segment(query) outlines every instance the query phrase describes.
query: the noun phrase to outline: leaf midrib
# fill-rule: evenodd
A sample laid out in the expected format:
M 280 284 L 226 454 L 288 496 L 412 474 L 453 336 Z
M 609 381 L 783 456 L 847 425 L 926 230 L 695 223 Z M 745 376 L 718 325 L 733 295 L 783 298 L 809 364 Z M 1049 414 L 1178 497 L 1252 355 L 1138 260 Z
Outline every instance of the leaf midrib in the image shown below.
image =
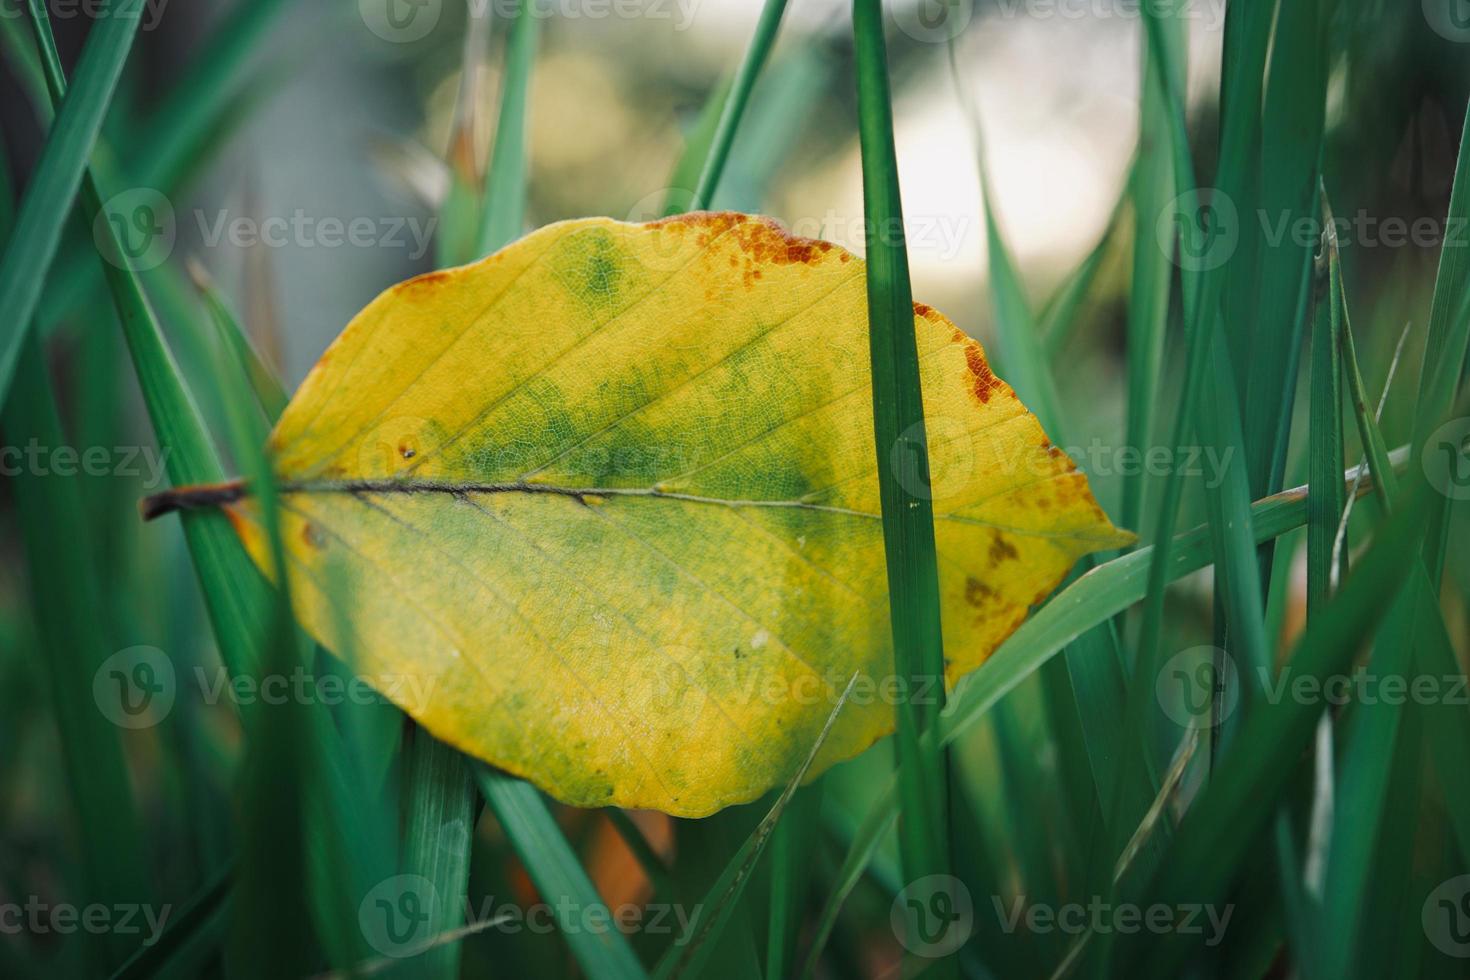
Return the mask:
M 661 489 L 657 487 L 569 487 L 556 484 L 515 481 L 505 482 L 457 482 L 438 480 L 326 480 L 282 481 L 278 491 L 283 494 L 338 493 L 355 495 L 370 494 L 442 494 L 457 498 L 472 495 L 520 494 L 560 496 L 575 499 L 586 505 L 600 498 L 626 498 L 659 499 L 732 508 L 778 508 L 799 510 L 880 521 L 880 515 L 872 512 L 799 500 L 723 498 Z M 935 514 L 935 519 L 990 528 L 1020 536 L 1048 539 L 1111 542 L 1112 537 L 1074 532 L 1047 532 L 1035 529 L 1015 527 L 956 513 Z

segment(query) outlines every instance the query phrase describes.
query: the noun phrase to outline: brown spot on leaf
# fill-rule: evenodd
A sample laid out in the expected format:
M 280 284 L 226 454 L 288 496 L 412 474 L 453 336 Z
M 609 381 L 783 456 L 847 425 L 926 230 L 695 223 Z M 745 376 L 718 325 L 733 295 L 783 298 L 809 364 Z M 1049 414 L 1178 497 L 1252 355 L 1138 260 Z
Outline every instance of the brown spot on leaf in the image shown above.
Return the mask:
M 973 576 L 967 576 L 965 598 L 966 602 L 976 608 L 981 608 L 996 595 L 993 588 Z
M 314 550 L 321 550 L 324 545 L 324 538 L 320 530 L 309 522 L 303 525 L 301 536 L 304 543 L 310 548 Z
M 1018 559 L 1018 554 L 1014 546 L 1007 541 L 1000 532 L 995 532 L 989 551 L 989 557 L 992 564 L 999 564 L 1005 561 Z
M 978 344 L 968 343 L 965 347 L 966 361 L 973 379 L 973 391 L 980 403 L 988 403 L 993 392 L 1003 384 L 992 373 Z
M 398 284 L 393 289 L 394 293 L 403 292 L 417 292 L 436 285 L 441 284 L 452 277 L 451 271 L 445 270 L 439 270 L 426 273 L 415 277 Z

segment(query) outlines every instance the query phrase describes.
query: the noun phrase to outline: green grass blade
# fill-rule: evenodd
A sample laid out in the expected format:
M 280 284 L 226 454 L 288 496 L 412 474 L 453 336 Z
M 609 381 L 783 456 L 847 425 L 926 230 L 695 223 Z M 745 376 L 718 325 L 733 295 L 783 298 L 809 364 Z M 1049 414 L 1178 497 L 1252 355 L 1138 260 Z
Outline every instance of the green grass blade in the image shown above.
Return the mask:
M 943 661 L 932 500 L 906 491 L 905 486 L 929 486 L 928 458 L 907 254 L 905 248 L 882 17 L 879 0 L 854 0 L 853 19 L 867 243 L 867 279 L 876 445 L 896 672 L 908 692 L 943 688 Z M 944 759 L 941 753 L 925 753 L 920 737 L 934 722 L 941 704 L 920 704 L 903 697 L 897 705 L 897 746 L 904 817 L 899 829 L 906 876 L 911 880 L 949 871 Z M 902 448 L 914 471 L 903 481 L 890 462 Z
M 818 780 L 809 787 L 798 790 L 788 808 L 786 816 L 776 827 L 771 845 L 770 899 L 768 905 L 765 977 L 785 977 L 790 975 L 795 961 L 795 948 L 812 877 L 811 856 L 819 838 L 822 783 Z
M 201 891 L 172 915 L 155 943 L 142 947 L 112 975 L 111 980 L 180 979 L 197 977 L 206 974 L 205 964 L 217 957 L 227 922 L 232 868 L 226 867 L 214 873 Z
M 754 869 L 798 789 L 803 782 L 843 708 L 857 679 L 855 673 L 839 697 L 807 755 L 761 822 L 733 855 L 702 901 L 696 905 L 687 929 L 661 958 L 652 975 L 657 980 L 666 980 L 686 976 L 698 976 L 735 910 Z
M 752 90 L 774 44 L 788 0 L 765 0 L 753 39 L 735 76 L 728 97 L 724 100 L 718 124 L 710 141 L 709 152 L 704 158 L 692 199 L 686 210 L 700 210 L 708 207 L 716 192 Z
M 1445 412 L 1455 399 L 1470 346 L 1470 318 L 1467 314 L 1467 302 L 1470 298 L 1470 258 L 1465 255 L 1470 244 L 1470 124 L 1466 124 L 1461 141 L 1435 288 L 1420 380 L 1420 396 L 1415 409 L 1414 440 L 1416 458 L 1422 461 L 1424 452 L 1444 452 L 1444 444 L 1427 446 L 1431 434 L 1444 418 Z M 1434 501 L 1426 543 L 1425 560 L 1432 584 L 1439 585 L 1449 529 L 1449 498 L 1442 496 Z M 1465 119 L 1470 123 L 1470 108 Z
M 1000 228 L 995 197 L 988 173 L 981 121 L 969 89 L 963 82 L 958 68 L 954 40 L 949 45 L 949 62 L 953 83 L 965 106 L 974 142 L 985 218 L 989 283 L 997 339 L 996 350 L 992 355 L 996 371 L 1004 376 L 1048 432 L 1064 431 L 1056 387 L 1043 346 L 1042 338 L 1025 296 L 1024 290 Z
M 159 443 L 164 449 L 168 476 L 176 485 L 217 482 L 225 476 L 195 404 L 164 341 L 161 330 L 136 277 L 121 263 L 104 262 L 104 269 L 142 392 Z M 182 515 L 182 523 L 222 657 L 232 673 L 240 674 L 253 664 L 267 623 L 270 601 L 267 588 L 222 514 L 198 512 Z M 59 61 L 44 12 L 32 5 L 44 61 L 54 72 L 48 79 L 54 101 L 60 101 L 65 82 L 59 75 Z M 82 177 L 83 216 L 91 222 L 101 211 L 104 198 L 89 171 Z M 103 248 L 111 256 L 125 255 L 112 224 L 103 221 Z M 57 116 L 58 128 L 68 113 L 66 106 L 81 104 L 68 98 Z M 115 18 L 106 18 L 99 27 L 109 27 Z
M 1055 361 L 1082 325 L 1081 309 L 1111 251 L 1115 238 L 1119 232 L 1129 193 L 1126 186 L 1108 220 L 1098 241 L 1043 308 L 1038 318 L 1038 328 L 1047 356 Z
M 554 906 L 553 913 L 561 918 L 562 934 L 585 974 L 592 979 L 623 978 L 634 980 L 647 975 L 618 929 L 587 929 L 589 910 L 606 910 L 602 901 L 537 790 L 526 782 L 497 771 L 482 768 L 478 775 L 479 787 L 542 897 Z
M 1155 881 L 1135 896 L 1145 903 L 1219 903 L 1242 859 L 1279 805 L 1279 794 L 1296 769 L 1298 754 L 1310 741 L 1325 702 L 1288 698 L 1260 705 L 1247 718 L 1238 736 L 1240 748 L 1226 756 L 1202 797 L 1188 811 Z M 1416 560 L 1426 494 L 1422 492 L 1383 526 L 1357 568 L 1303 636 L 1289 662 L 1293 677 L 1315 678 L 1317 682 L 1348 670 L 1363 637 L 1371 634 L 1401 590 Z M 1149 976 L 1172 976 L 1193 938 L 1175 934 L 1164 936 L 1117 936 L 1119 962 L 1135 964 Z
M 476 254 L 485 257 L 519 237 L 524 229 L 528 167 L 526 138 L 529 85 L 535 58 L 540 14 L 536 8 L 537 0 L 520 0 L 511 23 L 507 44 L 506 61 L 502 81 L 501 102 L 490 163 L 487 173 Z
M 831 886 L 831 890 L 818 917 L 800 976 L 806 978 L 814 977 L 818 962 L 836 924 L 843 905 L 864 875 L 879 847 L 892 830 L 898 815 L 896 801 L 896 783 L 892 783 L 872 806 L 855 833 Z
M 65 772 L 75 812 L 85 895 L 108 906 L 149 901 L 151 891 L 141 858 L 146 853 L 119 736 L 121 729 L 104 715 L 94 700 L 94 681 L 114 647 L 96 614 L 102 605 L 87 519 L 78 479 L 42 475 L 23 469 L 13 482 L 17 516 L 24 532 L 32 602 L 50 685 Z M 23 343 L 4 420 L 5 435 L 12 445 L 68 446 L 49 373 L 39 342 L 33 334 Z M 94 966 L 116 967 L 132 953 L 137 938 L 112 931 L 88 937 L 99 955 Z
M 235 0 L 230 15 L 217 29 L 164 99 L 150 112 L 148 123 L 134 131 L 134 138 L 123 148 L 125 159 L 136 162 L 129 172 L 141 187 L 177 187 L 200 157 L 205 146 L 216 137 L 220 120 L 227 117 L 243 86 L 243 78 L 260 45 L 275 26 L 278 18 L 292 6 L 285 0 Z
M 414 727 L 405 755 L 405 821 L 401 868 L 404 874 L 419 876 L 428 882 L 428 894 L 436 899 L 430 902 L 422 929 L 431 936 L 454 931 L 463 926 L 477 801 L 472 764 L 461 753 L 437 740 L 421 727 Z M 415 958 L 413 967 L 418 976 L 446 979 L 459 976 L 460 943 L 446 943 L 432 947 Z
M 281 382 L 259 353 L 201 264 L 191 259 L 188 267 L 190 276 L 201 297 L 222 345 L 244 369 L 254 397 L 268 421 L 274 425 L 290 399 Z
M 40 298 L 45 277 L 59 245 L 62 232 L 141 19 L 143 0 L 115 0 L 98 19 L 78 63 L 74 88 L 61 105 L 34 172 L 22 198 L 9 244 L 0 260 L 0 307 L 6 314 L 0 321 L 0 402 L 6 397 L 23 338 Z
M 1310 495 L 1309 499 L 1307 589 L 1308 617 L 1320 611 L 1329 598 L 1336 578 L 1334 556 L 1338 526 L 1347 501 L 1339 476 L 1343 469 L 1342 362 L 1341 270 L 1337 255 L 1337 242 L 1330 209 L 1324 208 L 1328 280 L 1326 293 L 1319 301 L 1311 338 L 1310 416 L 1308 458 Z
M 952 742 L 1044 662 L 1086 631 L 1143 599 L 1149 587 L 1154 556 L 1152 545 L 1100 565 L 1057 594 L 1015 631 L 980 670 L 958 686 L 940 721 L 943 741 Z M 1306 524 L 1308 488 L 1299 486 L 1254 503 L 1251 526 L 1259 544 Z M 1208 527 L 1198 527 L 1179 535 L 1169 550 L 1168 582 L 1210 565 L 1214 557 Z M 1407 458 L 1407 449 L 1393 454 L 1401 465 Z M 1358 477 L 1356 468 L 1344 475 L 1348 484 Z
M 1258 119 L 1252 94 L 1261 84 L 1273 13 L 1269 4 L 1255 3 L 1244 8 L 1239 48 L 1246 63 L 1232 66 L 1223 95 L 1225 103 L 1219 182 L 1227 197 L 1237 197 L 1254 141 L 1254 126 Z M 1176 219 L 1182 235 L 1189 237 L 1180 247 L 1206 244 L 1206 255 L 1216 229 L 1209 227 L 1195 187 L 1184 118 L 1180 48 L 1169 35 L 1167 24 L 1153 6 L 1143 5 L 1149 50 L 1159 64 L 1159 76 L 1166 81 L 1172 166 L 1180 191 Z M 1213 327 L 1222 290 L 1220 270 L 1205 268 L 1185 277 L 1184 294 L 1195 315 L 1186 317 L 1186 366 L 1171 443 L 1176 458 L 1196 420 L 1196 406 L 1214 360 Z M 1139 642 L 1139 672 L 1152 678 L 1161 637 L 1166 572 L 1183 488 L 1181 476 L 1176 467 L 1166 474 L 1154 541 L 1158 543 L 1149 595 L 1145 604 Z
M 1270 238 L 1315 215 L 1317 176 L 1323 140 L 1329 62 L 1322 0 L 1296 0 L 1279 8 L 1262 114 L 1258 212 L 1268 219 L 1257 275 L 1253 277 L 1256 307 L 1253 321 L 1230 324 L 1232 331 L 1250 334 L 1248 348 L 1251 358 L 1246 386 L 1237 390 L 1245 410 L 1244 430 L 1251 494 L 1259 496 L 1276 490 L 1273 474 L 1280 472 L 1286 449 L 1286 431 L 1280 420 L 1291 413 L 1296 386 L 1296 367 L 1304 329 L 1303 296 L 1311 274 L 1313 245 L 1288 231 L 1275 243 Z
M 1177 193 L 1170 152 L 1170 124 L 1167 95 L 1162 85 L 1159 61 L 1145 51 L 1139 152 L 1128 184 L 1134 217 L 1134 233 L 1127 327 L 1127 360 L 1128 394 L 1125 445 L 1140 448 L 1152 446 L 1158 430 L 1157 410 L 1160 382 L 1164 375 L 1164 343 L 1173 271 L 1173 241 L 1165 248 L 1148 223 L 1167 209 Z M 1124 528 L 1142 529 L 1148 488 L 1148 476 L 1142 467 L 1139 472 L 1124 479 L 1120 517 Z

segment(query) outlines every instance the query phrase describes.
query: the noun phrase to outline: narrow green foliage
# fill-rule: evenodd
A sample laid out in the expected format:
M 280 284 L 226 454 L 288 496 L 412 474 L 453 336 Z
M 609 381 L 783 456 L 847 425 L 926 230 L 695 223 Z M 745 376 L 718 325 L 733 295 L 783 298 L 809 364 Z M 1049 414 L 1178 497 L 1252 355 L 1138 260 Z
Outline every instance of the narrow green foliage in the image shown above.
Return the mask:
M 200 294 L 208 314 L 215 327 L 219 342 L 245 370 L 253 396 L 268 422 L 274 423 L 290 399 L 274 370 L 267 364 L 201 265 L 191 260 L 189 267 L 190 276 Z
M 753 39 L 734 78 L 729 94 L 726 98 L 696 185 L 691 203 L 685 210 L 700 210 L 708 207 L 717 189 L 751 93 L 773 46 L 787 5 L 787 0 L 765 0 Z
M 61 103 L 34 174 L 23 195 L 8 248 L 0 259 L 0 308 L 6 312 L 0 320 L 0 401 L 5 398 L 25 333 L 40 299 L 45 275 L 55 255 L 63 229 L 140 22 L 143 0 L 116 0 L 110 3 L 89 36 L 77 68 L 74 92 L 63 101 L 53 85 L 52 100 Z
M 75 811 L 85 892 L 92 901 L 113 904 L 147 901 L 151 893 L 141 861 L 145 852 L 119 736 L 122 730 L 99 711 L 94 698 L 94 679 L 114 646 L 97 616 L 102 594 L 90 546 L 89 522 L 77 480 L 22 471 L 13 483 L 17 512 L 24 531 L 32 597 L 53 703 L 67 781 Z M 35 335 L 24 341 L 3 424 L 10 445 L 67 446 L 50 375 Z M 98 955 L 95 966 L 117 967 L 136 946 L 136 938 L 112 930 L 91 939 Z
M 481 768 L 476 779 L 481 791 L 541 895 L 555 898 L 553 913 L 561 917 L 562 934 L 582 969 L 592 980 L 635 980 L 646 975 L 621 932 L 616 929 L 589 929 L 585 927 L 593 910 L 604 909 L 602 901 L 537 790 L 521 780 L 496 771 Z
M 1136 896 L 1146 902 L 1219 902 L 1242 859 L 1276 809 L 1279 793 L 1296 768 L 1297 756 L 1311 738 L 1324 703 L 1315 699 L 1285 699 L 1261 704 L 1247 718 L 1238 736 L 1239 749 L 1226 756 L 1202 797 L 1188 811 L 1158 876 Z M 1289 661 L 1294 676 L 1324 679 L 1349 668 L 1361 638 L 1372 633 L 1399 593 L 1416 559 L 1425 493 L 1420 493 L 1378 531 L 1372 546 L 1337 595 L 1308 628 Z M 1118 936 L 1120 962 L 1135 964 L 1148 976 L 1172 976 L 1192 938 L 1175 933 L 1163 936 Z M 1144 962 L 1139 947 L 1146 945 L 1150 950 Z
M 932 501 L 905 488 L 930 485 L 910 279 L 904 238 L 883 27 L 879 0 L 854 0 L 853 15 L 867 242 L 867 277 L 877 461 L 896 671 L 909 692 L 943 687 L 925 682 L 944 677 Z M 904 816 L 899 831 L 906 875 L 911 879 L 948 871 L 948 841 L 945 762 L 941 753 L 925 751 L 920 737 L 934 723 L 940 704 L 920 704 L 904 697 L 897 706 L 897 746 Z M 908 470 L 901 475 L 895 462 Z
M 760 823 L 732 856 L 704 899 L 698 904 L 687 929 L 662 958 L 653 973 L 655 980 L 671 980 L 676 977 L 698 976 L 738 904 L 754 868 L 774 834 L 792 799 L 803 782 L 852 691 L 857 678 L 856 673 L 848 682 L 804 760 Z
M 161 447 L 167 451 L 167 474 L 175 484 L 210 483 L 224 479 L 222 466 L 136 276 L 122 263 L 106 262 L 104 268 L 148 412 Z M 182 522 L 223 659 L 233 673 L 241 673 L 254 661 L 268 617 L 269 599 L 264 584 L 222 514 L 201 512 L 183 515 Z M 61 102 L 65 86 L 45 12 L 33 1 L 32 12 L 54 102 Z M 82 179 L 83 214 L 90 222 L 101 212 L 103 196 L 89 172 Z M 104 222 L 103 248 L 115 257 L 125 254 L 110 223 Z M 56 120 L 61 127 L 69 106 L 79 103 L 68 98 Z M 115 18 L 107 18 L 102 26 L 109 26 Z
M 494 145 L 487 174 L 476 253 L 480 257 L 492 253 L 520 236 L 524 227 L 528 165 L 527 146 L 527 106 L 530 82 L 535 56 L 540 15 L 536 8 L 537 0 L 520 0 L 512 21 L 506 47 L 506 60 L 502 82 L 501 101 Z

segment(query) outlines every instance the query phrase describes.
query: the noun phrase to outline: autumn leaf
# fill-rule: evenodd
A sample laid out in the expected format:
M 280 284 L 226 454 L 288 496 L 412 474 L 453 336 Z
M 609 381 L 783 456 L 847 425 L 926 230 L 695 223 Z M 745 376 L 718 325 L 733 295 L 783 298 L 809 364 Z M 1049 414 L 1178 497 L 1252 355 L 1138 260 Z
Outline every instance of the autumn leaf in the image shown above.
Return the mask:
M 437 736 L 576 805 L 640 807 L 695 817 L 753 798 L 791 778 L 853 672 L 860 677 L 812 772 L 854 755 L 892 730 L 899 685 L 893 675 L 874 439 L 863 262 L 831 243 L 793 238 L 764 218 L 705 212 L 639 225 L 590 218 L 546 227 L 478 264 L 417 277 L 380 295 L 349 324 L 302 384 L 272 434 L 293 600 L 301 623 L 328 648 L 353 652 L 355 669 Z M 1102 513 L 1081 474 L 988 366 L 981 347 L 935 310 L 915 305 L 932 477 L 920 484 L 906 441 L 881 455 L 911 491 L 934 500 L 948 684 L 978 667 L 1083 554 L 1130 542 Z M 179 506 L 223 505 L 256 563 L 272 574 L 261 514 L 243 486 L 174 490 L 151 502 L 155 514 Z

